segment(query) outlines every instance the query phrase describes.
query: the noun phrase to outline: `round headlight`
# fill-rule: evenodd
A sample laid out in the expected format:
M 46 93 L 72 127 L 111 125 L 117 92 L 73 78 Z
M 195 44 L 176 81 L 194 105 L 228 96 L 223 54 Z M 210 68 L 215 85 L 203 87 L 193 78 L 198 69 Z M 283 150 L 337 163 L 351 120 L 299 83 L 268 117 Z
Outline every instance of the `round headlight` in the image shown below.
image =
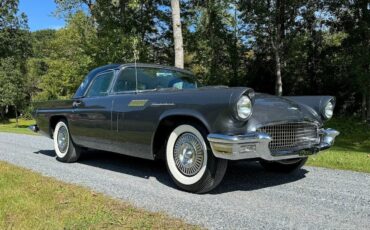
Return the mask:
M 237 114 L 239 118 L 244 120 L 249 118 L 251 116 L 252 112 L 252 103 L 249 97 L 245 96 L 242 96 L 237 103 Z
M 333 102 L 329 101 L 331 102 L 328 102 L 324 109 L 324 116 L 327 120 L 328 119 L 332 118 L 333 114 L 334 106 Z

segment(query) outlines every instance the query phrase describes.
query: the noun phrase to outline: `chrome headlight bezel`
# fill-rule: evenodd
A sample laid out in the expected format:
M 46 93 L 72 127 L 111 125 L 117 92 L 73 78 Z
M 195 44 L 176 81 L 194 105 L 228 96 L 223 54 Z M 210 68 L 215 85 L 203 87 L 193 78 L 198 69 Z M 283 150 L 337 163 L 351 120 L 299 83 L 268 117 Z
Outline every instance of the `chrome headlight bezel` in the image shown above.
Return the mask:
M 331 101 L 328 101 L 325 105 L 322 110 L 322 116 L 327 120 L 331 119 L 333 116 L 334 112 L 335 102 L 333 100 L 329 100 Z
M 245 121 L 249 119 L 251 117 L 253 110 L 252 100 L 247 96 L 246 95 L 242 95 L 237 102 L 235 107 L 236 113 L 236 117 L 240 120 Z

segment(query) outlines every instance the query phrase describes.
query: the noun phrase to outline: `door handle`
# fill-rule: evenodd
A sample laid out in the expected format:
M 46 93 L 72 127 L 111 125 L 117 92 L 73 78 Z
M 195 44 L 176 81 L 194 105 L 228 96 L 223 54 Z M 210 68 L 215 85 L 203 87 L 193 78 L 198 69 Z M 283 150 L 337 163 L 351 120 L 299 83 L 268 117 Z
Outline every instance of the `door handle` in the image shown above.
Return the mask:
M 74 101 L 72 105 L 74 108 L 78 107 L 83 103 L 80 101 Z

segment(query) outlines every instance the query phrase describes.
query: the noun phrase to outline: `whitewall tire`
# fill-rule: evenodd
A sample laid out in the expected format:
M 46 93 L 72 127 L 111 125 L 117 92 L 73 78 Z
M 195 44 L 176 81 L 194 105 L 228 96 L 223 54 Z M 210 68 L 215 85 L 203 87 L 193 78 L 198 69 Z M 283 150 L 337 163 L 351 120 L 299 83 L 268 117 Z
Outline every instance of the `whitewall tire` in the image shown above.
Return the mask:
M 227 160 L 215 158 L 209 146 L 206 136 L 206 129 L 197 124 L 180 124 L 171 132 L 167 140 L 166 151 L 166 161 L 168 170 L 171 177 L 178 186 L 183 189 L 190 192 L 201 193 L 207 192 L 216 187 L 221 181 L 226 171 L 227 165 Z
M 79 147 L 74 144 L 71 138 L 68 126 L 66 121 L 63 119 L 58 122 L 55 127 L 53 135 L 54 147 L 56 154 L 57 160 L 68 163 L 77 161 L 80 155 L 80 151 Z

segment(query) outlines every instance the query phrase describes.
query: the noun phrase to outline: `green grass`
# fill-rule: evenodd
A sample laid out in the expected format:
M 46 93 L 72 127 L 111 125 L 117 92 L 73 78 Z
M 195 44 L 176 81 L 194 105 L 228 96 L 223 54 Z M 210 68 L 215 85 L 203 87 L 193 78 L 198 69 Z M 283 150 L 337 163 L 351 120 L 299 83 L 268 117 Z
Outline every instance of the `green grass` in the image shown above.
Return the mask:
M 346 118 L 338 118 L 330 121 L 325 124 L 326 127 L 330 127 L 340 131 L 341 134 L 337 137 L 334 146 L 330 149 L 322 152 L 315 156 L 310 157 L 307 165 L 315 166 L 338 169 L 350 170 L 354 171 L 370 173 L 370 124 L 366 124 L 354 119 Z
M 171 218 L 163 214 L 157 213 L 153 213 L 136 208 L 126 203 L 105 196 L 99 193 L 95 193 L 79 186 L 64 183 L 18 167 L 0 161 L 0 229 L 197 229 L 196 226 L 189 225 L 179 220 Z
M 6 122 L 1 122 L 0 120 L 0 132 L 8 132 L 22 134 L 27 134 L 34 135 L 36 134 L 27 128 L 31 125 L 33 125 L 37 123 L 33 120 L 29 120 L 19 119 L 19 123 L 17 128 L 16 124 L 16 120 L 14 119 L 10 119 L 10 120 Z

